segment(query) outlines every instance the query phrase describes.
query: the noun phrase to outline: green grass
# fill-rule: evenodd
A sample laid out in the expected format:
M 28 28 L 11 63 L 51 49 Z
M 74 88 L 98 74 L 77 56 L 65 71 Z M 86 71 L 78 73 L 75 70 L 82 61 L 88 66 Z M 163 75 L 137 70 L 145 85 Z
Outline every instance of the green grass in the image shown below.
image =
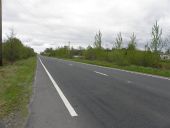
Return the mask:
M 28 110 L 27 106 L 29 102 L 30 97 L 32 90 L 32 83 L 33 81 L 36 64 L 36 59 L 35 57 L 24 60 L 18 61 L 12 65 L 8 65 L 3 67 L 0 67 L 0 118 L 6 117 L 12 113 L 16 112 L 16 111 L 21 113 L 24 117 L 25 116 L 28 114 Z
M 76 58 L 74 59 L 68 59 L 70 60 L 79 62 L 83 62 L 84 63 L 97 65 L 102 66 L 108 67 L 121 69 L 125 70 L 138 72 L 145 73 L 149 74 L 162 76 L 166 77 L 170 77 L 170 69 L 163 69 L 165 68 L 160 69 L 148 67 L 137 66 L 133 65 L 129 66 L 120 66 L 113 63 L 108 62 L 104 61 L 93 60 L 92 62 L 92 60 L 88 60 Z M 167 68 L 169 66 L 170 68 L 170 63 L 165 63 L 163 64 L 166 65 Z

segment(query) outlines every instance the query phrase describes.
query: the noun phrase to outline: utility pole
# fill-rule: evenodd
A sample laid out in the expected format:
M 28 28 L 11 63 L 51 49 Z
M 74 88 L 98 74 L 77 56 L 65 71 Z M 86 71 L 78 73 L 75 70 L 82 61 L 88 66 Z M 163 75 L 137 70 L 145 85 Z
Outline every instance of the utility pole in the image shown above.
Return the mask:
M 0 66 L 3 66 L 2 53 L 2 0 L 0 0 Z

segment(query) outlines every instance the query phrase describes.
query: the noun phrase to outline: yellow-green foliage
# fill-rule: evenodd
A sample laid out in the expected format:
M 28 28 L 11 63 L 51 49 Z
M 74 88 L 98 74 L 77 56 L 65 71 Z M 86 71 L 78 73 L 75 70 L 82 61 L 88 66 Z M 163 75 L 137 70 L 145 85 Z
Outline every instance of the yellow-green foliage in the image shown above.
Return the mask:
M 81 55 L 81 59 L 82 58 L 89 60 L 94 60 L 105 61 L 113 63 L 121 66 L 125 66 L 132 65 L 150 67 L 159 68 L 161 67 L 160 58 L 159 54 L 154 52 L 148 51 L 142 51 L 135 49 L 116 49 L 110 50 L 102 48 L 102 49 L 97 48 L 93 48 L 89 46 L 87 49 L 77 52 L 75 51 L 77 50 L 73 49 L 68 50 L 67 47 L 59 48 L 58 48 L 54 50 L 52 49 L 48 49 L 45 51 L 46 55 L 51 56 L 55 56 L 61 58 L 72 58 L 76 55 Z
M 25 59 L 35 55 L 34 50 L 32 48 L 24 46 L 20 40 L 14 37 L 12 37 L 10 38 L 3 43 L 3 55 L 4 59 L 11 62 L 12 63 L 16 61 L 17 60 Z

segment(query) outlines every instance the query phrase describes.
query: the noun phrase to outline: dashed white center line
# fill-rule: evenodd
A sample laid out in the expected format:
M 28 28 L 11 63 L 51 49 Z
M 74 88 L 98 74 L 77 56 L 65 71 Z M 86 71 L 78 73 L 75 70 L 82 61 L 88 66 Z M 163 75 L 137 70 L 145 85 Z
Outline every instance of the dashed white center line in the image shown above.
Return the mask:
M 108 75 L 97 71 L 93 71 L 96 73 L 101 75 L 108 76 Z
M 59 87 L 53 78 L 44 65 L 40 58 L 39 57 L 40 62 L 45 70 L 50 79 L 57 91 L 59 95 L 63 101 L 64 105 L 65 105 L 69 112 L 72 117 L 77 116 L 79 115 L 75 112 L 75 110 L 74 109 L 69 102 Z

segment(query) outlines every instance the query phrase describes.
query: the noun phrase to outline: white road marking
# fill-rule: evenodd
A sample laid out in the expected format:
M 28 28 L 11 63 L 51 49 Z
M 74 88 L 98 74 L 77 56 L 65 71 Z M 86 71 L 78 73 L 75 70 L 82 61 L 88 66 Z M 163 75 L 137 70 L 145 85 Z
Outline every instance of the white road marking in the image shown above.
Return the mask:
M 71 62 L 82 64 L 91 66 L 103 68 L 108 69 L 120 71 L 129 73 L 137 75 L 141 75 L 155 78 L 167 80 L 170 80 L 170 77 L 166 77 L 155 75 L 154 75 L 143 73 L 138 72 L 134 71 L 130 71 L 121 69 L 115 68 L 106 67 L 97 65 L 84 63 L 82 62 L 70 61 L 72 60 L 67 61 L 69 60 L 58 59 L 64 61 L 69 62 L 69 61 Z M 57 59 L 59 58 L 54 58 Z
M 73 64 L 69 64 L 69 66 L 73 66 Z
M 79 115 L 75 112 L 75 110 L 74 109 L 69 102 L 59 87 L 53 78 L 44 65 L 40 58 L 39 59 L 42 65 L 50 79 L 57 91 L 62 100 L 63 100 L 64 104 L 68 110 L 71 116 L 74 117 Z
M 96 73 L 101 75 L 108 76 L 108 75 L 97 71 L 93 71 Z

